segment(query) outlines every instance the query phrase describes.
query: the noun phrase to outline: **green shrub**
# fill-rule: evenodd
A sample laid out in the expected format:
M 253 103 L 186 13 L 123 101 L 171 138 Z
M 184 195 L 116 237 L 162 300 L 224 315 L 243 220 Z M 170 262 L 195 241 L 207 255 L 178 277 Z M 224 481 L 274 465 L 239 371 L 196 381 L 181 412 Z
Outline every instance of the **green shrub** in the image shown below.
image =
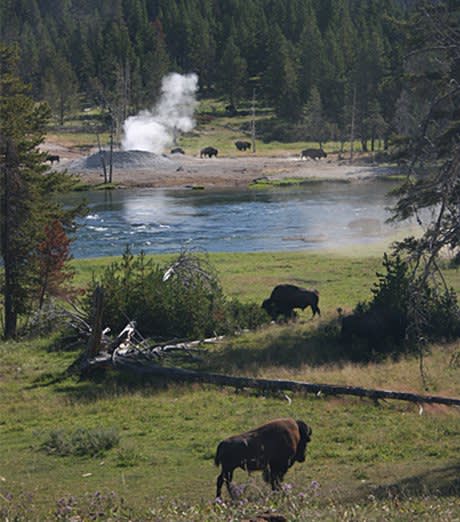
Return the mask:
M 93 279 L 86 300 L 86 309 L 89 314 L 92 303 L 91 296 L 97 285 L 104 289 L 103 325 L 110 327 L 113 332 L 120 332 L 129 320 L 135 320 L 139 331 L 145 336 L 161 339 L 182 338 L 200 338 L 232 332 L 236 329 L 252 328 L 267 320 L 253 305 L 244 305 L 235 301 L 226 302 L 218 277 L 204 254 L 181 252 L 176 261 L 167 267 L 162 267 L 147 259 L 143 253 L 135 257 L 127 248 L 120 262 L 112 263 L 104 272 L 99 280 Z
M 51 455 L 68 456 L 72 455 L 77 456 L 98 456 L 102 455 L 108 450 L 119 444 L 119 436 L 116 430 L 112 428 L 106 429 L 101 428 L 93 429 L 79 428 L 70 433 L 60 430 L 55 430 L 51 431 L 41 447 L 45 452 Z
M 460 311 L 455 292 L 451 289 L 440 290 L 422 282 L 417 275 L 413 275 L 410 265 L 398 256 L 390 257 L 385 254 L 383 264 L 387 273 L 377 273 L 378 280 L 372 289 L 373 299 L 369 302 L 361 302 L 355 307 L 352 318 L 344 318 L 342 325 L 342 335 L 350 343 L 352 356 L 359 359 L 369 359 L 382 354 L 396 354 L 414 349 L 421 342 L 451 340 L 460 336 Z

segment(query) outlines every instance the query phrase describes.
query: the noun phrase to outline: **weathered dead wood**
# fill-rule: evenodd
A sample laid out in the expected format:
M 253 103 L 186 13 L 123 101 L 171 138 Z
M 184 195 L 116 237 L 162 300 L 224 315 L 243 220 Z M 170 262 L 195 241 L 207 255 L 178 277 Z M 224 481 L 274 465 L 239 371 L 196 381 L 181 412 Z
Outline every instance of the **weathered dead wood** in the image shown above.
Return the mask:
M 96 287 L 93 298 L 93 309 L 91 325 L 91 331 L 86 350 L 86 358 L 91 359 L 95 357 L 100 350 L 103 327 L 102 326 L 103 304 L 103 289 L 100 287 Z
M 297 381 L 265 379 L 259 379 L 226 375 L 175 368 L 162 367 L 155 364 L 145 364 L 115 352 L 112 361 L 115 368 L 132 372 L 142 376 L 161 377 L 177 381 L 196 382 L 241 388 L 252 388 L 271 391 L 280 391 L 287 390 L 329 395 L 349 395 L 369 398 L 373 400 L 384 399 L 391 399 L 419 403 L 433 403 L 454 406 L 460 406 L 460 399 L 439 396 L 423 395 L 407 392 L 402 392 L 346 386 L 310 383 Z
M 175 381 L 197 382 L 239 388 L 252 388 L 267 391 L 299 391 L 319 395 L 348 395 L 368 398 L 376 401 L 380 399 L 390 399 L 413 402 L 420 405 L 424 403 L 433 403 L 454 406 L 460 406 L 460 399 L 447 397 L 415 394 L 415 393 L 347 386 L 311 383 L 298 381 L 250 378 L 189 370 L 176 367 L 166 367 L 160 366 L 153 360 L 154 356 L 158 358 L 170 351 L 197 351 L 196 347 L 203 343 L 218 342 L 222 337 L 172 344 L 165 344 L 149 347 L 144 340 L 140 350 L 138 345 L 132 343 L 132 339 L 136 332 L 134 323 L 129 323 L 109 347 L 108 351 L 100 351 L 102 332 L 102 324 L 96 313 L 86 355 L 80 364 L 80 373 L 86 373 L 93 369 L 110 367 L 144 376 L 160 377 Z M 97 291 L 95 297 L 95 310 L 98 311 L 98 302 L 102 307 L 102 295 L 98 297 Z M 91 358 L 89 355 L 91 349 L 97 344 L 98 349 Z

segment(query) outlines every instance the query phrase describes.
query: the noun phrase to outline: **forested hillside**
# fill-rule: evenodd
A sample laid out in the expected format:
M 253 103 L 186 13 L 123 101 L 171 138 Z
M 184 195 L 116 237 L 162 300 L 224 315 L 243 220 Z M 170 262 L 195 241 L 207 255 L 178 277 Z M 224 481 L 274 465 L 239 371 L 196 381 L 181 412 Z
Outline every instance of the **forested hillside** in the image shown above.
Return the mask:
M 344 132 L 354 106 L 359 133 L 371 137 L 372 133 L 385 134 L 392 122 L 396 101 L 400 91 L 396 78 L 401 70 L 404 44 L 399 22 L 407 16 L 411 3 L 394 0 L 144 0 L 60 0 L 0 0 L 1 40 L 5 43 L 18 42 L 21 51 L 20 68 L 23 79 L 32 84 L 35 98 L 49 101 L 55 113 L 63 120 L 67 112 L 79 105 L 105 104 L 117 108 L 121 120 L 129 113 L 151 105 L 158 93 L 163 75 L 172 70 L 185 73 L 196 72 L 199 77 L 201 96 L 221 95 L 233 106 L 252 96 L 255 88 L 258 103 L 270 104 L 279 118 L 323 130 L 326 139 Z

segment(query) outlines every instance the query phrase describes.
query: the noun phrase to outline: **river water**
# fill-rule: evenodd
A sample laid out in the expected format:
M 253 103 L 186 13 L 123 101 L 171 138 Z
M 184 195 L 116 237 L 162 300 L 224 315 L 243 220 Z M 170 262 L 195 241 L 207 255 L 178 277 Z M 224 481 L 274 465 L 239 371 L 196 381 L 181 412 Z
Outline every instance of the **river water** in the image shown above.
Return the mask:
M 66 203 L 73 204 L 85 198 L 90 213 L 82 219 L 71 251 L 76 258 L 118 255 L 129 245 L 133 252 L 160 253 L 179 251 L 182 247 L 203 249 L 210 252 L 234 251 L 241 252 L 318 249 L 373 243 L 395 234 L 396 226 L 384 223 L 390 214 L 386 209 L 392 202 L 386 195 L 392 186 L 387 182 L 374 181 L 358 183 L 322 182 L 273 189 L 199 190 L 132 189 L 75 193 L 66 196 Z

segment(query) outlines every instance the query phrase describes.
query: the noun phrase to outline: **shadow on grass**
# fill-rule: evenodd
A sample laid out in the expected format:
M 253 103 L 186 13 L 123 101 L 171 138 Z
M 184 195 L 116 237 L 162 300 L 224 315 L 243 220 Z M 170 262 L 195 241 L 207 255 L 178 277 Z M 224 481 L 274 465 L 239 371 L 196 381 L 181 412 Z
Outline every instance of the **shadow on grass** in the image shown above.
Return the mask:
M 163 378 L 159 377 L 153 378 L 132 373 L 123 373 L 111 370 L 105 371 L 95 371 L 89 376 L 73 384 L 69 384 L 63 383 L 55 389 L 59 393 L 67 394 L 70 400 L 81 402 L 92 402 L 106 398 L 113 399 L 114 397 L 141 393 L 148 397 L 163 392 L 175 384 Z
M 429 495 L 444 496 L 460 496 L 460 461 L 447 466 L 430 470 L 413 476 L 402 479 L 394 483 L 377 487 L 372 493 L 377 499 L 400 498 Z
M 303 365 L 309 365 L 315 367 L 332 364 L 339 364 L 351 360 L 344 345 L 340 342 L 337 321 L 332 321 L 313 328 L 303 329 L 294 324 L 281 327 L 271 327 L 269 331 L 259 336 L 236 338 L 220 350 L 210 352 L 206 359 L 205 366 L 201 365 L 199 369 L 217 372 L 229 372 L 241 370 L 249 370 L 274 366 L 282 366 L 292 368 L 297 368 Z
M 337 320 L 320 322 L 292 323 L 285 325 L 269 326 L 258 331 L 227 338 L 225 344 L 212 348 L 199 360 L 169 358 L 165 359 L 165 364 L 194 370 L 198 372 L 204 371 L 237 376 L 243 374 L 256 376 L 261 369 L 277 367 L 292 368 L 299 368 L 305 365 L 316 367 L 345 364 L 352 361 L 359 362 L 351 350 L 341 342 L 339 334 L 339 324 Z M 122 373 L 109 369 L 100 369 L 92 372 L 83 380 L 74 375 L 70 383 L 69 374 L 60 376 L 49 374 L 47 379 L 41 377 L 40 382 L 35 382 L 33 386 L 47 386 L 54 385 L 57 393 L 67 394 L 71 400 L 89 402 L 119 395 L 140 392 L 150 395 L 154 395 L 163 391 L 172 386 L 182 386 L 180 381 L 170 381 L 165 378 L 151 377 L 137 373 Z

